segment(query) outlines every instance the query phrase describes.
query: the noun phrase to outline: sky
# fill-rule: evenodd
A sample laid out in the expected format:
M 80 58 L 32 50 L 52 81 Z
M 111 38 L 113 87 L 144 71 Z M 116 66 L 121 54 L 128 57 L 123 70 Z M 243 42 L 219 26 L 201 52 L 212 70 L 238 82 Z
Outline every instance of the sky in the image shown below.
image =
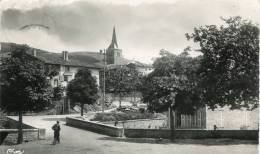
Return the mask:
M 124 57 L 133 60 L 137 60 L 146 63 L 151 63 L 154 58 L 159 56 L 159 50 L 164 49 L 176 54 L 181 53 L 186 46 L 191 46 L 195 49 L 200 47 L 191 41 L 187 41 L 185 37 L 185 33 L 192 33 L 194 27 L 215 24 L 219 25 L 223 23 L 219 17 L 227 18 L 233 16 L 240 16 L 253 22 L 258 24 L 260 20 L 260 0 L 0 0 L 0 14 L 1 18 L 0 35 L 0 41 L 27 44 L 33 47 L 55 52 L 59 52 L 66 50 L 70 52 L 79 51 L 90 51 L 97 52 L 108 47 L 111 41 L 113 27 L 116 26 L 117 39 L 119 47 L 123 50 Z M 37 26 L 32 26 L 26 29 L 21 30 L 21 27 L 32 24 L 36 24 L 48 26 L 48 29 Z M 200 53 L 191 51 L 191 55 L 195 56 Z

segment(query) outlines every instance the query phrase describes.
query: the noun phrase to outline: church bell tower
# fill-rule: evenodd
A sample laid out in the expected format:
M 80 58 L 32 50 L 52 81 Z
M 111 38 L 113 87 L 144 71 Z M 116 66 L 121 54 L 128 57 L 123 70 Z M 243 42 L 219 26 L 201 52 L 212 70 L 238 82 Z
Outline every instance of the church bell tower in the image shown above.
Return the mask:
M 111 43 L 108 48 L 106 53 L 107 57 L 107 64 L 118 64 L 117 59 L 120 57 L 122 57 L 122 50 L 118 48 L 118 45 L 116 36 L 115 27 L 113 29 L 112 39 Z

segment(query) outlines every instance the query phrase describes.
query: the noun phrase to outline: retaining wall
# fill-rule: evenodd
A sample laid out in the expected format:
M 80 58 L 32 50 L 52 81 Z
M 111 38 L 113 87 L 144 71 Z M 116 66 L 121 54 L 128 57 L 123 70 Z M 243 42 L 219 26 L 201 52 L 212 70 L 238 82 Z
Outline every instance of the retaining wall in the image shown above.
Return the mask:
M 130 120 L 122 121 L 118 121 L 117 127 L 123 127 L 127 129 L 129 128 L 130 129 L 157 129 L 165 127 L 167 127 L 167 119 L 163 118 L 157 118 L 155 119 L 144 119 Z M 113 125 L 114 127 L 115 121 L 110 121 L 108 122 L 101 122 L 104 124 Z
M 258 138 L 258 130 L 215 130 L 217 131 L 211 130 L 198 130 L 194 129 L 188 130 L 180 129 L 174 131 L 174 135 L 176 139 L 196 139 L 215 138 L 223 138 L 242 139 L 257 140 Z M 127 137 L 132 138 L 164 138 L 169 139 L 171 135 L 171 130 L 167 129 L 140 129 L 125 129 L 123 134 Z
M 45 129 L 40 128 L 36 128 L 34 127 L 23 123 L 23 128 L 24 136 L 25 138 L 29 138 L 29 140 L 41 139 L 45 139 L 46 131 Z M 0 140 L 3 141 L 5 137 L 9 134 L 17 134 L 18 132 L 17 125 L 18 127 L 18 121 L 10 117 L 6 117 L 8 122 L 8 128 L 6 129 L 0 129 Z
M 8 124 L 9 128 L 13 128 L 14 129 L 18 128 L 18 121 L 9 117 L 7 117 Z M 35 128 L 31 126 L 23 123 L 22 127 L 24 128 L 22 129 L 33 129 Z
M 131 138 L 162 138 L 169 139 L 171 135 L 171 130 L 167 129 L 131 129 L 127 128 L 123 129 L 122 127 L 117 127 L 110 125 L 99 123 L 98 122 L 82 120 L 77 118 L 67 117 L 66 119 L 66 123 L 67 125 L 83 129 L 102 134 L 117 137 L 121 137 L 123 136 Z M 177 129 L 174 131 L 174 135 L 176 139 L 195 139 L 216 138 L 227 138 L 240 139 L 257 140 L 258 138 L 258 130 L 215 130 L 217 131 L 212 130 L 208 130 L 188 129 Z
M 72 126 L 74 127 L 83 129 L 98 133 L 111 136 L 118 137 L 122 137 L 123 132 L 123 128 L 121 127 L 117 127 L 109 125 L 103 124 L 97 122 L 91 121 L 82 120 L 77 118 L 67 117 L 66 119 L 66 123 L 68 126 Z

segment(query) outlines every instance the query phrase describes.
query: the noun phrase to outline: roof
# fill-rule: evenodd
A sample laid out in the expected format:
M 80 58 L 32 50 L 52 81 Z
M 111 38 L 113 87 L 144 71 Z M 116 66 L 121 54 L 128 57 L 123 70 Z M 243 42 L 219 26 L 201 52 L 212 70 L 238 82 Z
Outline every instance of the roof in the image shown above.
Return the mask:
M 75 66 L 93 68 L 98 68 L 98 69 L 103 67 L 103 55 L 98 52 L 91 52 L 87 51 L 81 52 L 71 52 L 67 55 L 69 55 L 68 61 L 63 60 L 62 53 L 58 53 L 50 52 L 43 50 L 35 48 L 31 48 L 32 50 L 27 51 L 28 54 L 33 55 L 33 52 L 35 49 L 36 53 L 36 58 L 43 61 L 44 62 L 49 64 L 64 65 Z M 24 45 L 14 43 L 4 42 L 0 42 L 1 57 L 5 57 L 5 55 L 7 55 L 18 47 L 22 46 Z
M 116 36 L 115 27 L 113 29 L 112 39 L 111 43 L 108 48 L 114 49 L 118 49 L 118 45 Z
M 35 48 L 30 48 L 33 49 L 27 52 L 27 53 L 31 55 L 33 55 L 33 50 L 36 50 L 36 57 L 46 63 L 50 64 L 59 65 L 76 66 L 80 67 L 97 68 L 99 69 L 104 67 L 104 56 L 102 53 L 98 52 L 83 51 L 69 52 L 68 55 L 68 61 L 63 60 L 62 53 L 62 52 L 58 53 L 50 52 L 43 50 Z M 148 65 L 137 61 L 128 60 L 128 59 L 121 57 L 116 57 L 116 64 L 112 64 L 108 65 L 112 68 L 116 66 L 134 64 L 137 66 L 142 67 L 150 67 Z M 3 56 L 7 55 L 11 52 L 17 47 L 23 45 L 12 43 L 0 42 L 1 46 L 0 51 L 1 49 L 1 56 Z M 115 30 L 114 32 L 113 36 L 115 34 Z M 116 42 L 116 37 L 115 40 Z M 117 41 L 116 44 L 117 46 Z
M 123 63 L 119 64 L 118 63 L 116 64 L 111 64 L 106 67 L 109 69 L 114 69 L 120 67 L 124 65 L 130 67 L 146 68 L 152 68 L 152 65 L 147 64 L 139 62 L 140 61 L 133 61 L 126 59 L 125 60 Z
M 51 64 L 55 64 L 73 66 L 85 67 L 94 68 L 102 68 L 103 66 L 103 55 L 100 55 L 102 54 L 95 52 L 69 52 L 68 55 L 68 59 L 67 61 L 63 60 L 62 53 L 54 53 L 36 49 L 37 50 L 36 57 L 46 63 Z
M 154 67 L 150 64 L 140 63 L 142 62 L 136 61 L 130 61 L 132 62 L 128 63 L 128 65 L 131 65 L 142 68 L 151 68 Z
M 81 51 L 79 52 L 69 52 L 68 55 L 68 61 L 63 60 L 62 53 L 54 53 L 41 50 L 37 49 L 36 57 L 48 64 L 56 64 L 63 65 L 76 66 L 94 68 L 103 68 L 104 64 L 104 55 L 99 53 L 100 52 Z M 130 60 L 126 59 L 122 57 L 117 57 L 116 60 L 117 61 L 117 65 L 125 65 L 129 64 Z

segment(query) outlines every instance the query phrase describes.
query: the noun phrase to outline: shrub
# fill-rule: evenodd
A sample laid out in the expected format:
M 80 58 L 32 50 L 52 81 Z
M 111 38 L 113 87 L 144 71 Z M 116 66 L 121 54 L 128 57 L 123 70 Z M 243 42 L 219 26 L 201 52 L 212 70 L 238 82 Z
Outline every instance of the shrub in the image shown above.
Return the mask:
M 143 119 L 147 119 L 156 118 L 157 116 L 151 113 L 144 113 L 136 112 L 132 112 L 128 111 L 130 112 L 120 112 L 104 113 L 97 113 L 93 119 L 90 120 L 95 121 L 99 121 L 103 122 L 108 121 L 123 121 L 128 120 Z

